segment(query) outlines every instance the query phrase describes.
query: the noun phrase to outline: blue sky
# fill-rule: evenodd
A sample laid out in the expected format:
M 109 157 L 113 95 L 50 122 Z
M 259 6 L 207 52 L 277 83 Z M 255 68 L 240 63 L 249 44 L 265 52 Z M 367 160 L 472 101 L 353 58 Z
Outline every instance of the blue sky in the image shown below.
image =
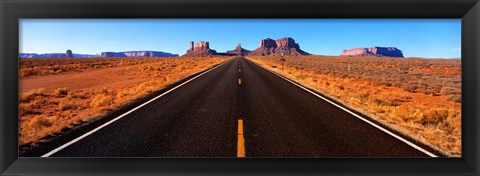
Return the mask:
M 241 19 L 124 19 L 120 20 L 106 19 L 20 19 L 20 53 L 62 53 L 70 48 L 74 53 L 87 54 L 95 54 L 106 51 L 125 51 L 148 50 L 169 52 L 182 55 L 186 52 L 190 41 L 210 41 L 210 47 L 218 52 L 223 52 L 234 49 L 237 43 L 241 43 L 243 48 L 253 50 L 257 48 L 261 39 L 269 38 L 276 39 L 284 37 L 292 37 L 300 45 L 301 49 L 312 54 L 327 55 L 339 55 L 343 49 L 359 47 L 370 47 L 377 46 L 396 47 L 402 50 L 406 57 L 445 58 L 461 58 L 461 19 L 455 19 L 356 19 L 257 19 L 253 20 Z

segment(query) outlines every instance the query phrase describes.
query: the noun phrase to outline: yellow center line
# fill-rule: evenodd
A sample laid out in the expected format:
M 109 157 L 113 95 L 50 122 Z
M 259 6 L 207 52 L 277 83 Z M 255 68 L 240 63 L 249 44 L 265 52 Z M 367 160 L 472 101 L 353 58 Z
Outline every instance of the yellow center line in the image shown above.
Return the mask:
M 238 84 L 241 85 L 241 82 L 242 84 L 240 77 L 238 80 Z
M 238 133 L 237 150 L 237 157 L 245 157 L 245 143 L 243 133 L 243 121 L 242 119 L 238 119 Z

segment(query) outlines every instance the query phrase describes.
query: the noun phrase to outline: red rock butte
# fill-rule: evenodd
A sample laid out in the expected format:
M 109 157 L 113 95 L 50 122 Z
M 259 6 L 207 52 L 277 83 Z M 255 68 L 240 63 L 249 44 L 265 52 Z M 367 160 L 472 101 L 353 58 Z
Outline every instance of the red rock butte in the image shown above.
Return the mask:
M 293 38 L 285 37 L 286 38 L 281 38 L 277 40 L 274 40 L 269 38 L 261 40 L 259 48 L 256 49 L 252 51 L 247 55 L 252 56 L 261 56 L 274 55 L 278 55 L 283 51 L 285 55 L 297 56 L 300 55 L 310 55 L 310 54 L 300 49 L 299 43 L 295 43 L 295 41 Z
M 341 56 L 370 56 L 389 57 L 399 57 L 403 58 L 404 57 L 402 51 L 398 49 L 395 47 L 382 47 L 374 46 L 376 47 L 366 48 L 357 48 L 347 49 L 342 51 Z
M 182 56 L 191 57 L 200 57 L 216 55 L 217 53 L 217 52 L 209 47 L 209 42 L 207 41 L 201 41 L 195 44 L 192 40 L 189 45 L 189 50 L 186 51 L 188 52 L 184 55 Z
M 246 56 L 250 51 L 243 48 L 242 49 L 240 42 L 234 50 L 230 50 L 226 52 L 226 54 L 231 55 L 242 56 Z

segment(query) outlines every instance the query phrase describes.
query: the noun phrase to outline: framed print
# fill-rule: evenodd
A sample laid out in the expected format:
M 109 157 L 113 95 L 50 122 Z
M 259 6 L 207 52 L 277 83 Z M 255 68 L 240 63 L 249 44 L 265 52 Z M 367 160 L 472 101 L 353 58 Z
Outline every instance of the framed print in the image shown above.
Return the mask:
M 375 174 L 406 175 L 478 175 L 478 85 L 479 1 L 310 1 L 288 2 L 278 0 L 256 1 L 211 1 L 5 1 L 0 4 L 2 13 L 1 82 L 1 175 L 69 174 L 88 175 L 110 174 L 115 175 L 133 175 L 192 174 L 197 175 L 250 174 L 363 175 Z

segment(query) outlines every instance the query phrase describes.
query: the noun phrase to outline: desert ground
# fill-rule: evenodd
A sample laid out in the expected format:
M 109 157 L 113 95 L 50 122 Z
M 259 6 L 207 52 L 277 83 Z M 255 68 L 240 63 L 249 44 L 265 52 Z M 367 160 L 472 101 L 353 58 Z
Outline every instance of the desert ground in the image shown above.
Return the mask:
M 272 71 L 279 73 L 368 116 L 372 119 L 437 150 L 448 156 L 461 156 L 461 60 L 455 59 L 392 58 L 384 57 L 305 56 L 285 56 L 283 68 L 279 56 L 250 56 L 246 58 Z M 71 59 L 20 59 L 19 112 L 19 145 L 40 143 L 46 136 L 55 135 L 60 131 L 97 120 L 131 102 L 195 73 L 212 67 L 226 61 L 230 57 L 183 57 L 179 58 L 105 58 Z
M 181 58 L 104 58 L 58 59 L 20 59 L 19 82 L 19 145 L 41 142 L 44 137 L 55 134 L 66 128 L 71 128 L 75 125 L 82 123 L 89 123 L 106 115 L 114 110 L 150 93 L 191 75 L 219 64 L 229 59 L 228 57 L 201 57 L 189 58 L 183 57 Z
M 339 102 L 368 116 L 372 119 L 415 139 L 419 142 L 437 149 L 448 156 L 461 156 L 461 59 L 386 58 L 382 57 L 355 57 L 333 56 L 286 56 L 283 68 L 279 56 L 251 56 L 247 58 L 268 69 L 283 75 L 325 95 Z

